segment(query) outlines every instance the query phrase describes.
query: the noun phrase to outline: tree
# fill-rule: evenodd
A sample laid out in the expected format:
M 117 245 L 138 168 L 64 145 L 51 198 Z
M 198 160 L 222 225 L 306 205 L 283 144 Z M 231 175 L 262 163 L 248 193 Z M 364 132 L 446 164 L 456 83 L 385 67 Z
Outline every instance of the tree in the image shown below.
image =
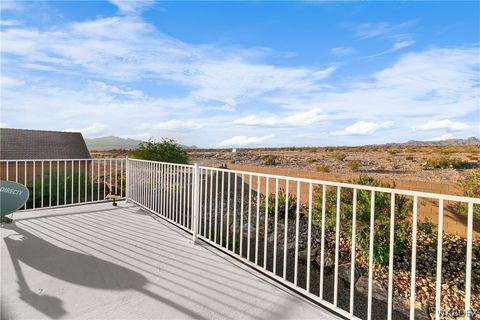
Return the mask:
M 187 164 L 189 161 L 187 152 L 174 140 L 165 138 L 162 138 L 162 140 L 158 141 L 151 139 L 148 141 L 141 144 L 140 147 L 135 150 L 130 152 L 129 156 L 136 159 L 150 160 L 155 161 L 174 163 Z

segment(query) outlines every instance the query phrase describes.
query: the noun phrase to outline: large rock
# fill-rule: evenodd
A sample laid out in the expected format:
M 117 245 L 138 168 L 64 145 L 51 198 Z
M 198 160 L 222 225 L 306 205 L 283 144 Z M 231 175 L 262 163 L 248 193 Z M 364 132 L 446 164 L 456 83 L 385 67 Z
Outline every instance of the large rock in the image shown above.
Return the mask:
M 351 277 L 351 265 L 350 263 L 347 263 L 339 265 L 338 269 L 339 275 L 340 278 L 349 283 L 350 283 Z M 354 283 L 356 283 L 360 276 L 360 274 L 359 270 L 355 267 L 354 272 Z
M 307 263 L 308 249 L 303 249 L 305 250 L 299 251 L 298 256 L 299 260 Z M 315 261 L 319 249 L 318 247 L 316 248 L 311 248 L 310 257 L 309 261 Z
M 335 256 L 327 251 L 325 252 L 324 261 L 324 267 L 326 272 L 329 272 L 334 267 L 335 263 Z M 321 267 L 321 252 L 322 251 L 318 250 L 318 253 L 316 257 L 315 256 L 315 261 L 319 268 Z
M 386 301 L 388 296 L 386 288 L 377 280 L 374 279 L 372 282 L 372 297 L 378 300 L 382 301 Z M 356 290 L 361 293 L 368 295 L 368 276 L 361 276 L 358 280 L 355 285 Z

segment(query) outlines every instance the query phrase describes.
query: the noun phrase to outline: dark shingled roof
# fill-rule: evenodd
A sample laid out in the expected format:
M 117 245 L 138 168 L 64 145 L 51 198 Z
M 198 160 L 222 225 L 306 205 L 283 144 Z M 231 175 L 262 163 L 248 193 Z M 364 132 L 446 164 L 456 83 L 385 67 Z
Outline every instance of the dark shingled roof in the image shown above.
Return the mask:
M 78 132 L 68 132 L 46 131 L 18 129 L 0 128 L 0 159 L 4 160 L 15 159 L 89 159 L 90 155 L 84 140 L 82 134 Z

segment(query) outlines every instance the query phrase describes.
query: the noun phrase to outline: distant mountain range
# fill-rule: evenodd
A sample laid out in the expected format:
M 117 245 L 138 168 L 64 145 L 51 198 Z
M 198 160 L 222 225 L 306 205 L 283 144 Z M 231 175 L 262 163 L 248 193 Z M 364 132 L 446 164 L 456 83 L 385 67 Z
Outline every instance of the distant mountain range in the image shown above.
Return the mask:
M 480 139 L 473 137 L 463 139 L 450 139 L 435 141 L 421 141 L 411 140 L 407 142 L 403 143 L 389 143 L 385 145 L 390 146 L 480 146 Z
M 143 141 L 127 138 L 122 138 L 114 136 L 105 136 L 107 137 L 102 137 L 90 139 L 86 138 L 85 140 L 88 150 L 105 151 L 117 149 L 132 150 L 138 148 Z M 188 146 L 180 145 L 181 147 L 189 149 L 195 149 L 197 146 Z

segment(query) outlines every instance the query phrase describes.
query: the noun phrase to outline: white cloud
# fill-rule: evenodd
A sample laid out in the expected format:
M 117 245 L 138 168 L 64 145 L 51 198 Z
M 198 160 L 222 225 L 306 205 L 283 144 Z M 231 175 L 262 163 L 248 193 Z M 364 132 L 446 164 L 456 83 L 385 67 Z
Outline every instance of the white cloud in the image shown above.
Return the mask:
M 17 67 L 50 70 L 70 73 L 85 77 L 92 76 L 123 82 L 149 78 L 164 80 L 188 90 L 190 98 L 202 104 L 223 104 L 225 109 L 232 108 L 272 92 L 299 92 L 319 89 L 319 82 L 331 75 L 335 70 L 335 65 L 324 68 L 292 67 L 280 67 L 260 62 L 262 55 L 268 55 L 269 51 L 256 48 L 221 48 L 210 45 L 190 45 L 161 33 L 151 24 L 134 15 L 128 15 L 121 17 L 100 18 L 95 20 L 58 26 L 47 30 L 19 27 L 9 28 L 1 32 L 2 52 L 10 54 L 23 63 Z
M 469 125 L 463 122 L 458 121 L 454 121 L 447 119 L 443 119 L 445 120 L 431 120 L 421 125 L 416 126 L 412 127 L 412 130 L 417 131 L 425 131 L 441 129 L 445 129 L 451 131 L 463 131 L 472 129 L 472 126 Z
M 424 140 L 425 141 L 440 141 L 444 140 L 451 139 L 453 138 L 453 134 L 449 133 L 446 133 L 446 134 L 428 139 Z
M 266 141 L 272 139 L 275 135 L 273 134 L 259 137 L 252 136 L 254 137 L 240 136 L 235 136 L 231 138 L 224 140 L 219 143 L 218 142 L 218 146 L 222 146 L 226 147 L 231 146 L 240 146 L 255 145 Z
M 344 136 L 363 135 L 367 135 L 372 134 L 381 129 L 389 128 L 393 126 L 394 122 L 392 121 L 388 121 L 380 123 L 371 122 L 359 121 L 350 126 L 349 126 L 344 129 L 340 131 L 335 131 L 331 133 L 334 135 Z
M 4 128 L 8 127 L 7 123 L 3 122 L 0 122 L 0 128 Z
M 330 50 L 330 53 L 337 56 L 341 57 L 350 55 L 355 53 L 356 52 L 355 48 L 351 47 L 335 47 Z
M 146 123 L 140 125 L 140 129 L 158 129 L 174 131 L 188 131 L 201 128 L 205 125 L 197 121 L 187 120 L 169 120 L 165 122 L 156 123 L 158 124 Z
M 402 30 L 414 24 L 413 20 L 393 25 L 389 23 L 384 22 L 372 23 L 364 23 L 359 25 L 355 34 L 359 39 L 368 39 L 378 37 L 386 37 L 399 39 L 400 38 L 410 37 L 410 35 L 402 32 Z
M 96 136 L 102 133 L 106 130 L 107 126 L 99 122 L 96 122 L 92 124 L 91 125 L 81 129 L 77 129 L 73 128 L 64 129 L 63 131 L 68 132 L 80 132 L 87 137 L 91 137 Z
M 4 88 L 11 87 L 19 86 L 24 84 L 24 81 L 23 81 L 9 77 L 5 75 L 1 75 L 0 78 L 0 87 Z
M 153 5 L 156 2 L 153 0 L 109 0 L 112 4 L 116 5 L 122 13 L 130 14 L 135 13 Z
M 289 127 L 304 126 L 308 126 L 321 120 L 325 118 L 325 115 L 322 114 L 319 109 L 312 109 L 312 110 L 305 112 L 284 116 L 280 116 L 274 115 L 264 117 L 260 117 L 253 115 L 244 117 L 234 120 L 235 124 L 245 125 L 260 126 L 284 126 Z
M 6 20 L 0 20 L 0 26 L 5 27 L 16 26 L 20 25 L 20 22 L 16 20 L 10 19 L 11 20 L 4 19 Z

